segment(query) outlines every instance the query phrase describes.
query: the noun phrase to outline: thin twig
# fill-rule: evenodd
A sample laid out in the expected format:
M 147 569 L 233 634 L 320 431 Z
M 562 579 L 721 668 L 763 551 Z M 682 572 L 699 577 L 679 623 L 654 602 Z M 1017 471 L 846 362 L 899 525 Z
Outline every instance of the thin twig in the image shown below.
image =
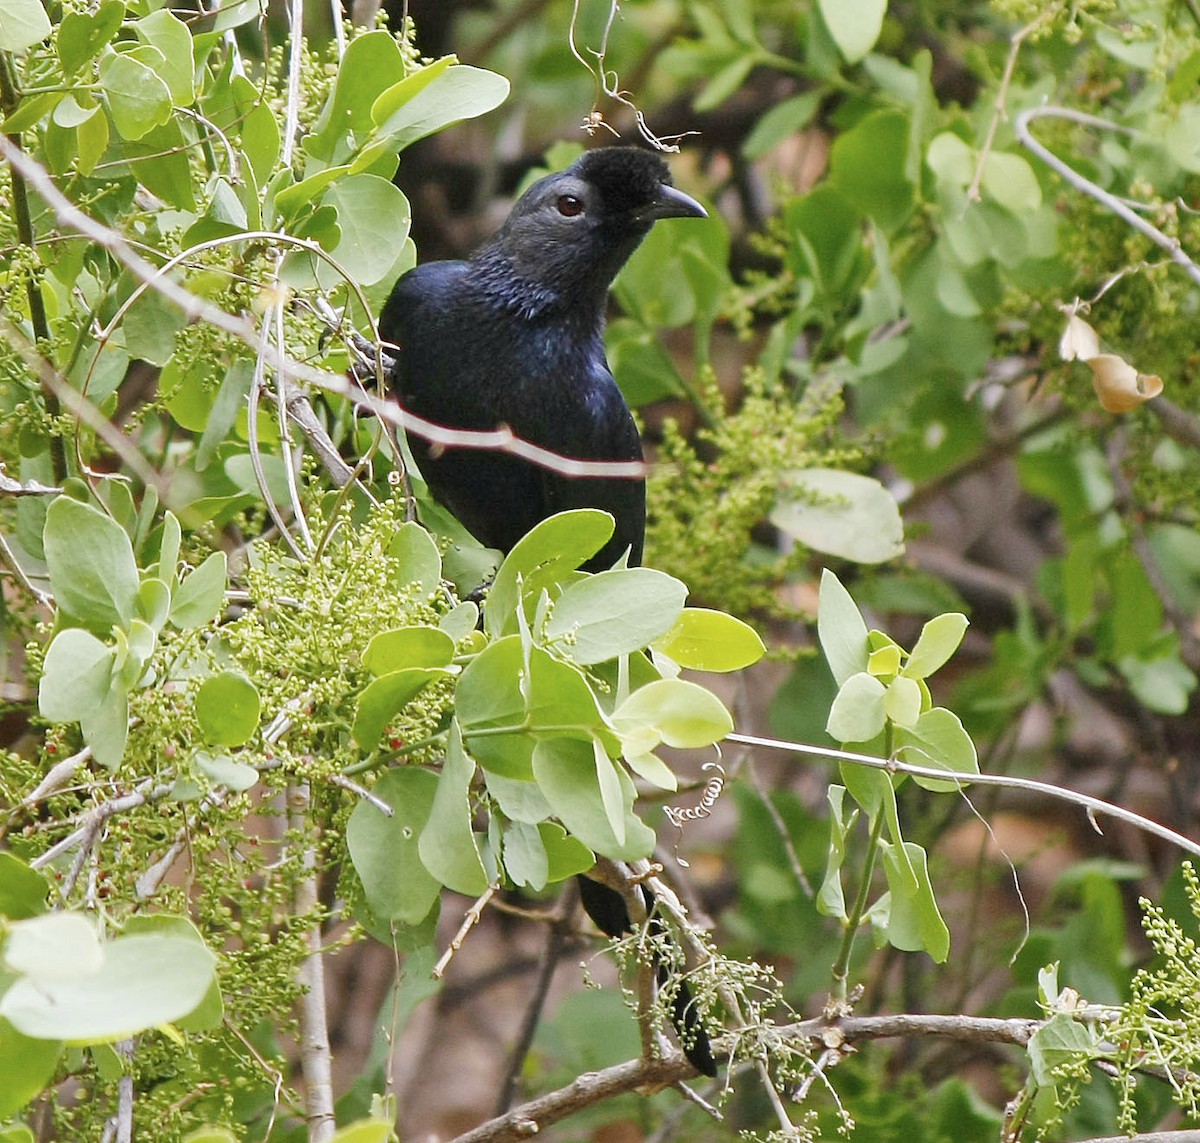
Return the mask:
M 895 773 L 954 783 L 961 788 L 973 785 L 990 785 L 1023 790 L 1079 805 L 1089 810 L 1089 819 L 1093 813 L 1100 813 L 1117 819 L 1161 838 L 1195 856 L 1200 857 L 1200 844 L 1150 819 L 1119 806 L 1083 793 L 1041 781 L 1004 775 L 977 773 L 966 774 L 932 767 L 918 766 L 892 759 L 887 759 L 806 744 L 734 733 L 727 740 L 764 748 L 825 757 Z
M 1011 85 L 1019 52 L 1025 40 L 1041 27 L 1052 19 L 1062 5 L 1054 5 L 1043 10 L 1035 19 L 1017 31 L 1011 39 L 1009 51 L 998 88 L 992 115 L 971 182 L 966 192 L 967 202 L 980 202 L 981 195 L 980 190 L 988 157 L 991 153 L 1000 121 L 1007 118 L 1007 95 Z
M 1030 124 L 1036 119 L 1045 117 L 1063 119 L 1086 126 L 1136 137 L 1141 136 L 1141 132 L 1107 120 L 1059 106 L 1028 108 L 1017 116 L 1014 125 L 1015 135 L 1023 145 L 1059 174 L 1067 183 L 1092 198 L 1124 220 L 1129 226 L 1167 252 L 1171 259 L 1185 271 L 1195 284 L 1200 285 L 1200 267 L 1182 249 L 1178 241 L 1170 237 L 1134 211 L 1123 201 L 1085 177 L 1031 136 Z
M 395 812 L 392 806 L 366 788 L 341 774 L 335 774 L 328 780 L 334 785 L 353 793 L 360 798 L 368 802 L 387 817 L 393 817 Z
M 498 885 L 492 885 L 479 897 L 467 911 L 461 926 L 445 952 L 434 967 L 431 973 L 433 979 L 440 980 L 453 957 L 461 947 L 470 930 L 478 923 L 484 909 L 498 889 Z

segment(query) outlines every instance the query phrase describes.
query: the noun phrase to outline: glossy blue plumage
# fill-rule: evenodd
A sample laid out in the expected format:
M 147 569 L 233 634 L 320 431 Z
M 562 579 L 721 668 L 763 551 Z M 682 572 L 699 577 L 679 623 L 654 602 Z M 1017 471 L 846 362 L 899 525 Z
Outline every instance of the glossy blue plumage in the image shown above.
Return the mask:
M 655 155 L 631 148 L 610 148 L 589 152 L 567 170 L 540 180 L 520 198 L 502 229 L 467 261 L 427 263 L 400 278 L 380 317 L 380 334 L 399 348 L 391 385 L 404 407 L 436 424 L 487 431 L 506 424 L 520 438 L 566 456 L 590 460 L 641 460 L 641 444 L 634 421 L 605 360 L 603 334 L 607 292 L 613 278 L 658 217 L 704 213 L 698 205 L 671 187 L 667 167 Z M 590 571 L 610 566 L 627 551 L 631 565 L 641 561 L 645 516 L 643 480 L 568 477 L 505 454 L 458 449 L 437 453 L 413 437 L 413 452 L 432 491 L 482 543 L 506 551 L 532 526 L 553 513 L 573 507 L 600 507 L 616 518 L 615 536 L 588 565 Z M 566 199 L 578 204 L 578 213 L 563 214 Z

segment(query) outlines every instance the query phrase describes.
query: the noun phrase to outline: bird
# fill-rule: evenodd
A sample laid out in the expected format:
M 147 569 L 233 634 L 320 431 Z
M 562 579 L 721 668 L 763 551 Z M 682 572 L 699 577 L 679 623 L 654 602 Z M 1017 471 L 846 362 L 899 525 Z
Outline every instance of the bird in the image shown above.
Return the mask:
M 439 425 L 486 432 L 504 426 L 523 440 L 575 460 L 642 461 L 642 445 L 636 423 L 607 363 L 603 339 L 609 286 L 627 260 L 659 219 L 707 217 L 703 205 L 674 186 L 668 165 L 655 153 L 627 145 L 586 150 L 570 167 L 537 180 L 518 200 L 498 232 L 465 260 L 424 262 L 398 278 L 378 320 L 380 335 L 392 347 L 388 386 L 403 408 Z M 642 562 L 646 514 L 644 478 L 572 477 L 505 452 L 437 447 L 413 434 L 409 444 L 429 490 L 484 546 L 507 552 L 538 522 L 567 509 L 591 507 L 609 511 L 616 524 L 610 540 L 582 566 L 584 571 L 604 571 L 624 559 L 629 567 Z M 717 1075 L 709 1038 L 697 1015 L 686 982 L 681 980 L 673 1001 L 673 1022 L 688 1060 L 704 1075 Z M 600 930 L 614 939 L 634 930 L 626 902 L 618 890 L 580 876 L 582 906 Z M 642 886 L 652 933 L 666 932 L 648 888 Z M 659 959 L 655 971 L 661 986 L 670 972 Z

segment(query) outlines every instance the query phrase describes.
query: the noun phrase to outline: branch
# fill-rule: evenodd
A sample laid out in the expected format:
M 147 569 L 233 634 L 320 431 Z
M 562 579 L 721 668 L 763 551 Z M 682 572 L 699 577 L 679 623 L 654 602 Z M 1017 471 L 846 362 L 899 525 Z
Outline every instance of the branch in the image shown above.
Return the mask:
M 336 1131 L 332 1075 L 332 1056 L 329 1038 L 323 967 L 316 841 L 304 845 L 299 856 L 300 868 L 295 891 L 295 916 L 314 918 L 304 931 L 308 952 L 299 969 L 298 980 L 302 987 L 300 1026 L 301 1064 L 305 1082 L 305 1101 L 309 1143 L 329 1143 Z M 299 781 L 290 786 L 288 800 L 289 827 L 299 836 L 307 836 L 312 828 L 308 818 L 310 795 L 308 783 Z
M 583 460 L 560 454 L 519 438 L 506 425 L 490 431 L 454 429 L 431 422 L 401 408 L 394 400 L 386 401 L 363 391 L 344 378 L 290 359 L 277 347 L 271 347 L 266 354 L 266 363 L 289 379 L 306 382 L 345 399 L 385 421 L 441 447 L 506 452 L 565 476 L 643 480 L 650 468 L 644 462 Z M 0 155 L 15 170 L 22 174 L 54 213 L 59 223 L 100 245 L 149 288 L 154 289 L 192 319 L 203 320 L 239 339 L 251 349 L 258 350 L 259 332 L 251 322 L 227 313 L 196 295 L 168 277 L 139 254 L 122 235 L 89 217 L 62 194 L 46 171 L 0 135 Z M 287 242 L 329 262 L 348 281 L 350 277 L 314 243 L 273 232 L 246 232 L 237 239 Z
M 1082 175 L 1035 139 L 1031 134 L 1030 125 L 1034 119 L 1044 117 L 1065 119 L 1086 126 L 1138 137 L 1142 133 L 1104 119 L 1058 106 L 1028 108 L 1017 117 L 1014 126 L 1016 136 L 1023 145 L 1059 174 L 1070 185 L 1092 198 L 1124 220 L 1129 226 L 1167 252 L 1172 260 L 1184 270 L 1196 285 L 1200 286 L 1200 268 L 1182 249 L 1178 241 L 1170 237 L 1139 215 L 1125 202 Z
M 1089 814 L 1102 813 L 1159 837 L 1195 856 L 1200 858 L 1200 844 L 1150 819 L 1119 806 L 1080 792 L 1032 779 L 984 773 L 963 774 L 933 767 L 918 766 L 898 761 L 806 744 L 734 733 L 727 736 L 727 740 L 757 747 L 825 757 L 895 773 L 954 783 L 962 788 L 972 785 L 989 785 L 1023 790 L 1083 806 Z M 1093 820 L 1093 826 L 1101 833 L 1098 826 Z
M 451 1143 L 524 1143 L 549 1126 L 600 1102 L 635 1091 L 656 1091 L 696 1076 L 693 1067 L 680 1055 L 662 1060 L 633 1060 L 581 1076 L 563 1088 L 540 1097 L 455 1138 Z M 916 1015 L 895 1015 L 874 1017 L 847 1016 L 833 1021 L 817 1018 L 779 1028 L 779 1034 L 790 1040 L 812 1040 L 826 1047 L 838 1047 L 852 1041 L 911 1036 L 939 1036 L 970 1043 L 1005 1043 L 1023 1047 L 1042 1022 L 1037 1020 L 976 1018 L 963 1016 Z M 724 1059 L 729 1054 L 728 1036 L 715 1054 Z M 1176 1135 L 1168 1143 L 1200 1143 L 1200 1137 L 1187 1141 Z

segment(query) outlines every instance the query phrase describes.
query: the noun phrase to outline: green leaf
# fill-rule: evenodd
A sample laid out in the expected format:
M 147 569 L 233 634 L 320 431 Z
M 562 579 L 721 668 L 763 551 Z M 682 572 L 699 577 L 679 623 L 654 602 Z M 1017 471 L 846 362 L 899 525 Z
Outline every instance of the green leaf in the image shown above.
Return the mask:
M 373 1119 L 360 1120 L 338 1129 L 332 1137 L 329 1143 L 388 1143 L 394 1137 L 392 1120 Z
M 533 748 L 533 739 L 523 731 L 525 720 L 525 697 L 520 688 L 520 679 L 525 663 L 520 636 L 510 636 L 492 643 L 465 667 L 456 689 L 455 707 L 469 750 L 485 769 L 516 780 L 533 778 L 530 764 Z M 473 733 L 503 728 L 514 727 L 514 733 L 501 735 Z
M 1162 653 L 1145 657 L 1138 655 L 1123 656 L 1117 662 L 1117 667 L 1128 683 L 1134 695 L 1149 709 L 1166 715 L 1179 715 L 1185 712 L 1189 704 L 1190 696 L 1197 686 L 1197 676 L 1187 667 L 1179 656 L 1177 638 L 1172 637 L 1171 645 Z
M 841 878 L 841 870 L 846 856 L 846 840 L 858 817 L 858 809 L 851 811 L 847 819 L 844 815 L 844 797 L 847 789 L 834 783 L 828 787 L 827 797 L 830 807 L 830 837 L 824 877 L 816 901 L 817 910 L 824 915 L 846 920 L 847 916 Z
M 400 151 L 422 138 L 458 121 L 477 117 L 494 109 L 508 97 L 510 82 L 501 75 L 463 64 L 448 67 L 396 107 L 398 85 L 382 94 L 370 111 L 380 136 L 386 137 L 391 150 Z
M 544 633 L 548 641 L 564 641 L 560 651 L 581 665 L 597 664 L 639 650 L 669 631 L 680 617 L 687 594 L 687 586 L 673 577 L 651 568 L 630 568 L 602 572 L 587 577 L 566 587 L 555 606 Z
M 846 62 L 852 64 L 858 63 L 872 50 L 880 36 L 887 7 L 887 0 L 818 0 L 821 16 L 830 35 Z
M 537 827 L 548 859 L 548 883 L 557 883 L 588 870 L 595 864 L 595 854 L 579 840 L 566 832 L 559 824 L 552 822 L 540 822 Z
M 166 84 L 151 68 L 127 55 L 109 51 L 102 57 L 99 70 L 99 81 L 115 125 L 121 136 L 127 140 L 139 140 L 155 128 L 166 123 L 172 112 L 171 94 Z
M 902 672 L 907 678 L 926 679 L 940 668 L 954 654 L 961 642 L 969 623 L 965 615 L 958 613 L 945 613 L 935 617 L 927 622 L 906 662 Z
M 74 722 L 94 715 L 106 701 L 113 686 L 115 651 L 82 629 L 70 628 L 57 633 L 47 652 L 42 676 L 39 682 L 39 713 L 52 722 Z
M 340 240 L 329 253 L 360 285 L 369 286 L 383 279 L 393 267 L 397 249 L 407 236 L 411 219 L 409 204 L 403 193 L 387 179 L 366 173 L 348 175 L 335 181 L 325 193 L 321 202 L 336 209 Z M 328 286 L 340 285 L 342 279 L 332 268 L 322 263 L 317 270 L 318 283 Z M 379 241 L 380 234 L 389 236 L 386 242 Z
M 226 1128 L 206 1125 L 191 1132 L 184 1136 L 180 1143 L 238 1143 L 236 1136 Z
M 96 632 L 107 634 L 113 626 L 127 626 L 133 617 L 138 587 L 138 574 L 129 537 L 117 523 L 103 513 L 63 494 L 54 500 L 47 511 L 43 541 L 53 593 L 57 604 L 67 615 Z
M 0 51 L 19 52 L 43 40 L 50 35 L 52 27 L 40 0 L 5 0 L 0 9 Z
M 333 160 L 339 146 L 346 147 L 349 135 L 365 135 L 372 127 L 371 109 L 378 97 L 392 86 L 390 78 L 405 71 L 405 63 L 396 41 L 391 33 L 380 30 L 358 35 L 348 44 L 340 62 L 333 89 L 312 129 L 305 137 L 303 144 L 305 153 L 328 162 Z
M 618 844 L 623 845 L 626 838 L 625 810 L 620 770 L 607 753 L 598 739 L 593 739 L 592 742 L 597 782 L 608 823 Z
M 525 886 L 536 892 L 544 888 L 549 880 L 549 858 L 539 829 L 535 826 L 524 822 L 517 821 L 512 823 L 504 830 L 502 850 L 504 869 L 514 883 Z
M 827 467 L 792 471 L 786 476 L 780 490 L 780 498 L 769 517 L 773 524 L 811 549 L 839 556 L 859 563 L 874 564 L 894 558 L 903 552 L 903 526 L 896 500 L 876 479 Z
M 4 966 L 13 973 L 29 976 L 42 983 L 70 980 L 94 974 L 103 966 L 105 957 L 93 922 L 83 914 L 75 912 L 51 912 L 13 923 L 9 927 L 3 953 Z
M 8 1119 L 43 1091 L 53 1078 L 64 1045 L 57 1040 L 31 1038 L 17 1031 L 8 1020 L 0 1018 L 0 1076 L 4 1076 L 0 1088 L 0 1119 Z M 0 1140 L 4 1143 L 18 1143 L 17 1126 L 6 1130 L 0 1127 Z M 28 1143 L 34 1143 L 34 1135 L 27 1133 Z
M 216 958 L 202 945 L 190 939 L 163 934 L 122 936 L 104 945 L 104 962 L 97 972 L 67 980 L 22 977 L 0 999 L 0 1013 L 19 1031 L 36 1038 L 94 1043 L 112 1042 L 186 1016 L 200 1004 L 214 979 Z
M 733 730 L 732 718 L 720 700 L 711 692 L 697 684 L 678 679 L 662 679 L 650 683 L 633 692 L 613 713 L 611 722 L 621 736 L 637 734 L 647 727 L 653 729 L 664 743 L 672 747 L 693 748 L 709 746 L 723 738 Z
M 452 637 L 440 629 L 428 626 L 412 626 L 383 631 L 372 638 L 363 655 L 363 665 L 375 675 L 379 676 L 405 668 L 418 667 L 444 667 L 450 665 L 455 653 L 455 644 Z
M 48 886 L 45 877 L 12 853 L 0 850 L 0 916 L 12 920 L 20 920 L 44 913 Z M 0 1075 L 4 1074 L 0 1068 Z
M 128 735 L 129 711 L 128 695 L 125 689 L 115 683 L 104 701 L 95 712 L 79 716 L 80 727 L 85 741 L 91 748 L 96 762 L 110 770 L 114 770 L 122 760 Z
M 155 71 L 166 84 L 175 105 L 185 107 L 191 104 L 193 97 L 194 68 L 192 36 L 185 24 L 165 8 L 161 8 L 132 23 L 133 28 L 140 40 L 156 49 L 161 54 L 163 62 Z
M 224 604 L 227 578 L 227 561 L 224 551 L 215 551 L 209 555 L 199 567 L 189 573 L 181 582 L 173 594 L 169 616 L 172 623 L 181 630 L 188 630 L 207 624 L 219 614 Z
M 765 645 L 756 631 L 743 621 L 725 613 L 708 609 L 687 607 L 669 631 L 653 643 L 653 650 L 661 653 L 683 668 L 716 672 L 728 672 L 742 669 L 759 660 L 765 652 Z
M 1014 214 L 1032 213 L 1041 208 L 1042 194 L 1039 182 L 1030 164 L 1019 154 L 993 150 L 988 153 L 983 166 L 982 188 L 992 199 Z
M 456 722 L 451 725 L 444 764 L 427 823 L 419 836 L 418 853 L 426 869 L 446 887 L 470 897 L 477 897 L 488 888 L 488 880 L 471 827 L 470 786 L 475 773 L 475 764 L 464 752 L 460 728 Z
M 174 593 L 178 577 L 178 564 L 182 535 L 181 528 L 177 518 L 171 511 L 167 510 L 164 515 L 159 546 L 159 556 L 156 568 L 156 574 Z
M 400 582 L 397 586 L 414 585 L 417 589 L 417 597 L 423 599 L 437 590 L 441 583 L 442 561 L 437 546 L 426 529 L 416 522 L 408 521 L 399 526 L 388 547 L 388 556 L 398 561 Z
M 430 771 L 412 767 L 398 767 L 383 774 L 371 792 L 393 808 L 393 816 L 388 817 L 368 801 L 360 801 L 355 807 L 347 823 L 346 838 L 349 852 L 371 909 L 383 921 L 398 921 L 410 925 L 417 925 L 428 916 L 439 896 L 441 885 L 427 870 L 419 856 L 419 837 L 427 822 L 437 792 L 438 777 Z
M 63 15 L 59 28 L 56 46 L 64 71 L 68 74 L 75 73 L 91 60 L 113 39 L 120 27 L 125 15 L 125 7 L 122 0 L 104 0 L 93 13 L 68 12 Z
M 938 707 L 924 712 L 913 727 L 897 729 L 895 742 L 897 751 L 903 760 L 912 764 L 935 768 L 943 767 L 956 773 L 965 774 L 978 773 L 978 758 L 973 742 L 956 715 L 947 709 Z M 914 781 L 926 789 L 947 792 L 961 788 L 960 784 L 915 776 Z
M 194 765 L 212 784 L 224 786 L 235 792 L 242 792 L 251 788 L 258 782 L 259 773 L 253 766 L 236 761 L 224 754 L 214 755 L 206 751 L 197 751 L 193 759 Z
M 801 130 L 810 122 L 820 106 L 821 92 L 813 90 L 784 100 L 767 111 L 758 121 L 742 144 L 742 152 L 746 158 L 753 160 L 760 158 L 788 137 Z
M 144 292 L 126 313 L 122 327 L 125 348 L 131 356 L 160 366 L 167 365 L 175 352 L 175 335 L 188 324 L 185 315 L 171 302 L 156 290 L 151 289 Z M 146 175 L 146 164 L 138 164 L 139 179 Z
M 551 816 L 552 810 L 534 781 L 514 779 L 490 770 L 484 774 L 486 787 L 490 795 L 494 797 L 503 814 L 511 820 L 529 824 L 538 824 Z
M 202 733 L 209 744 L 236 748 L 248 741 L 258 728 L 261 706 L 257 689 L 247 677 L 239 672 L 227 670 L 205 680 L 198 689 L 195 700 L 195 712 Z
M 900 855 L 898 845 L 884 845 L 882 850 L 883 864 L 891 895 L 887 935 L 890 945 L 903 951 L 926 951 L 936 963 L 944 963 L 948 955 L 950 943 L 949 931 L 938 909 L 929 878 L 926 852 L 919 844 L 903 842 L 904 856 Z M 916 872 L 916 892 L 906 892 L 910 868 Z
M 163 934 L 176 938 L 191 941 L 199 947 L 205 948 L 204 939 L 196 925 L 186 916 L 164 913 L 146 914 L 129 915 L 124 922 L 123 932 L 127 935 L 156 935 Z M 221 1025 L 224 1013 L 224 1003 L 215 973 L 205 994 L 198 1005 L 186 1014 L 172 1021 L 179 1031 L 188 1032 L 213 1030 Z
M 627 747 L 624 756 L 627 765 L 642 779 L 664 790 L 674 791 L 678 789 L 678 779 L 672 770 L 656 755 L 650 751 L 632 752 Z
M 438 668 L 406 668 L 387 673 L 370 682 L 359 697 L 352 729 L 354 740 L 365 749 L 372 749 L 382 736 L 388 725 L 421 690 L 436 679 L 448 677 L 451 672 Z
M 248 359 L 238 358 L 229 365 L 207 416 L 200 442 L 196 451 L 195 466 L 198 471 L 204 471 L 217 455 L 219 447 L 227 438 L 246 406 L 246 401 L 253 382 L 254 366 Z M 220 179 L 214 194 L 213 210 L 221 200 L 221 188 L 225 186 L 227 194 L 232 195 L 232 189 Z M 246 229 L 246 219 L 243 211 L 242 217 L 232 225 L 237 229 Z
M 848 200 L 873 219 L 890 235 L 911 215 L 915 199 L 914 188 L 907 175 L 910 126 L 908 117 L 899 110 L 873 111 L 836 139 L 830 152 L 830 175 L 834 184 Z M 831 0 L 840 5 L 843 0 Z
M 896 678 L 887 686 L 884 698 L 884 708 L 887 719 L 897 727 L 911 728 L 915 725 L 921 713 L 923 696 L 920 684 L 914 680 L 901 676 Z
M 1040 1085 L 1053 1085 L 1055 1081 L 1055 1069 L 1065 1064 L 1093 1058 L 1098 1054 L 1097 1034 L 1092 1029 L 1065 1013 L 1055 1014 L 1032 1034 L 1027 1046 L 1033 1077 Z
M 627 776 L 617 773 L 624 816 L 624 838 L 620 841 L 613 831 L 600 788 L 594 751 L 590 740 L 558 738 L 538 741 L 533 753 L 533 767 L 535 778 L 555 813 L 570 833 L 593 851 L 618 860 L 634 860 L 648 856 L 652 852 L 656 839 L 654 833 L 632 813 L 635 790 Z
M 885 723 L 885 687 L 877 678 L 864 672 L 851 676 L 841 685 L 832 705 L 826 727 L 827 733 L 838 742 L 864 742 L 873 738 L 883 730 Z
M 578 509 L 554 515 L 542 521 L 516 543 L 502 562 L 488 595 L 484 616 L 486 630 L 494 637 L 503 634 L 515 612 L 524 582 L 527 591 L 534 578 L 539 585 L 558 582 L 599 551 L 613 534 L 615 523 L 611 515 L 598 509 Z
M 822 574 L 819 597 L 818 616 L 818 635 L 821 646 L 836 682 L 841 686 L 853 675 L 868 670 L 868 630 L 854 601 L 834 573 L 826 569 Z
M 135 625 L 139 620 L 144 622 L 154 636 L 160 631 L 167 618 L 171 602 L 171 591 L 167 584 L 156 576 L 148 576 L 140 582 L 137 599 L 138 618 L 134 620 Z M 153 651 L 153 642 L 147 649 L 147 654 Z

